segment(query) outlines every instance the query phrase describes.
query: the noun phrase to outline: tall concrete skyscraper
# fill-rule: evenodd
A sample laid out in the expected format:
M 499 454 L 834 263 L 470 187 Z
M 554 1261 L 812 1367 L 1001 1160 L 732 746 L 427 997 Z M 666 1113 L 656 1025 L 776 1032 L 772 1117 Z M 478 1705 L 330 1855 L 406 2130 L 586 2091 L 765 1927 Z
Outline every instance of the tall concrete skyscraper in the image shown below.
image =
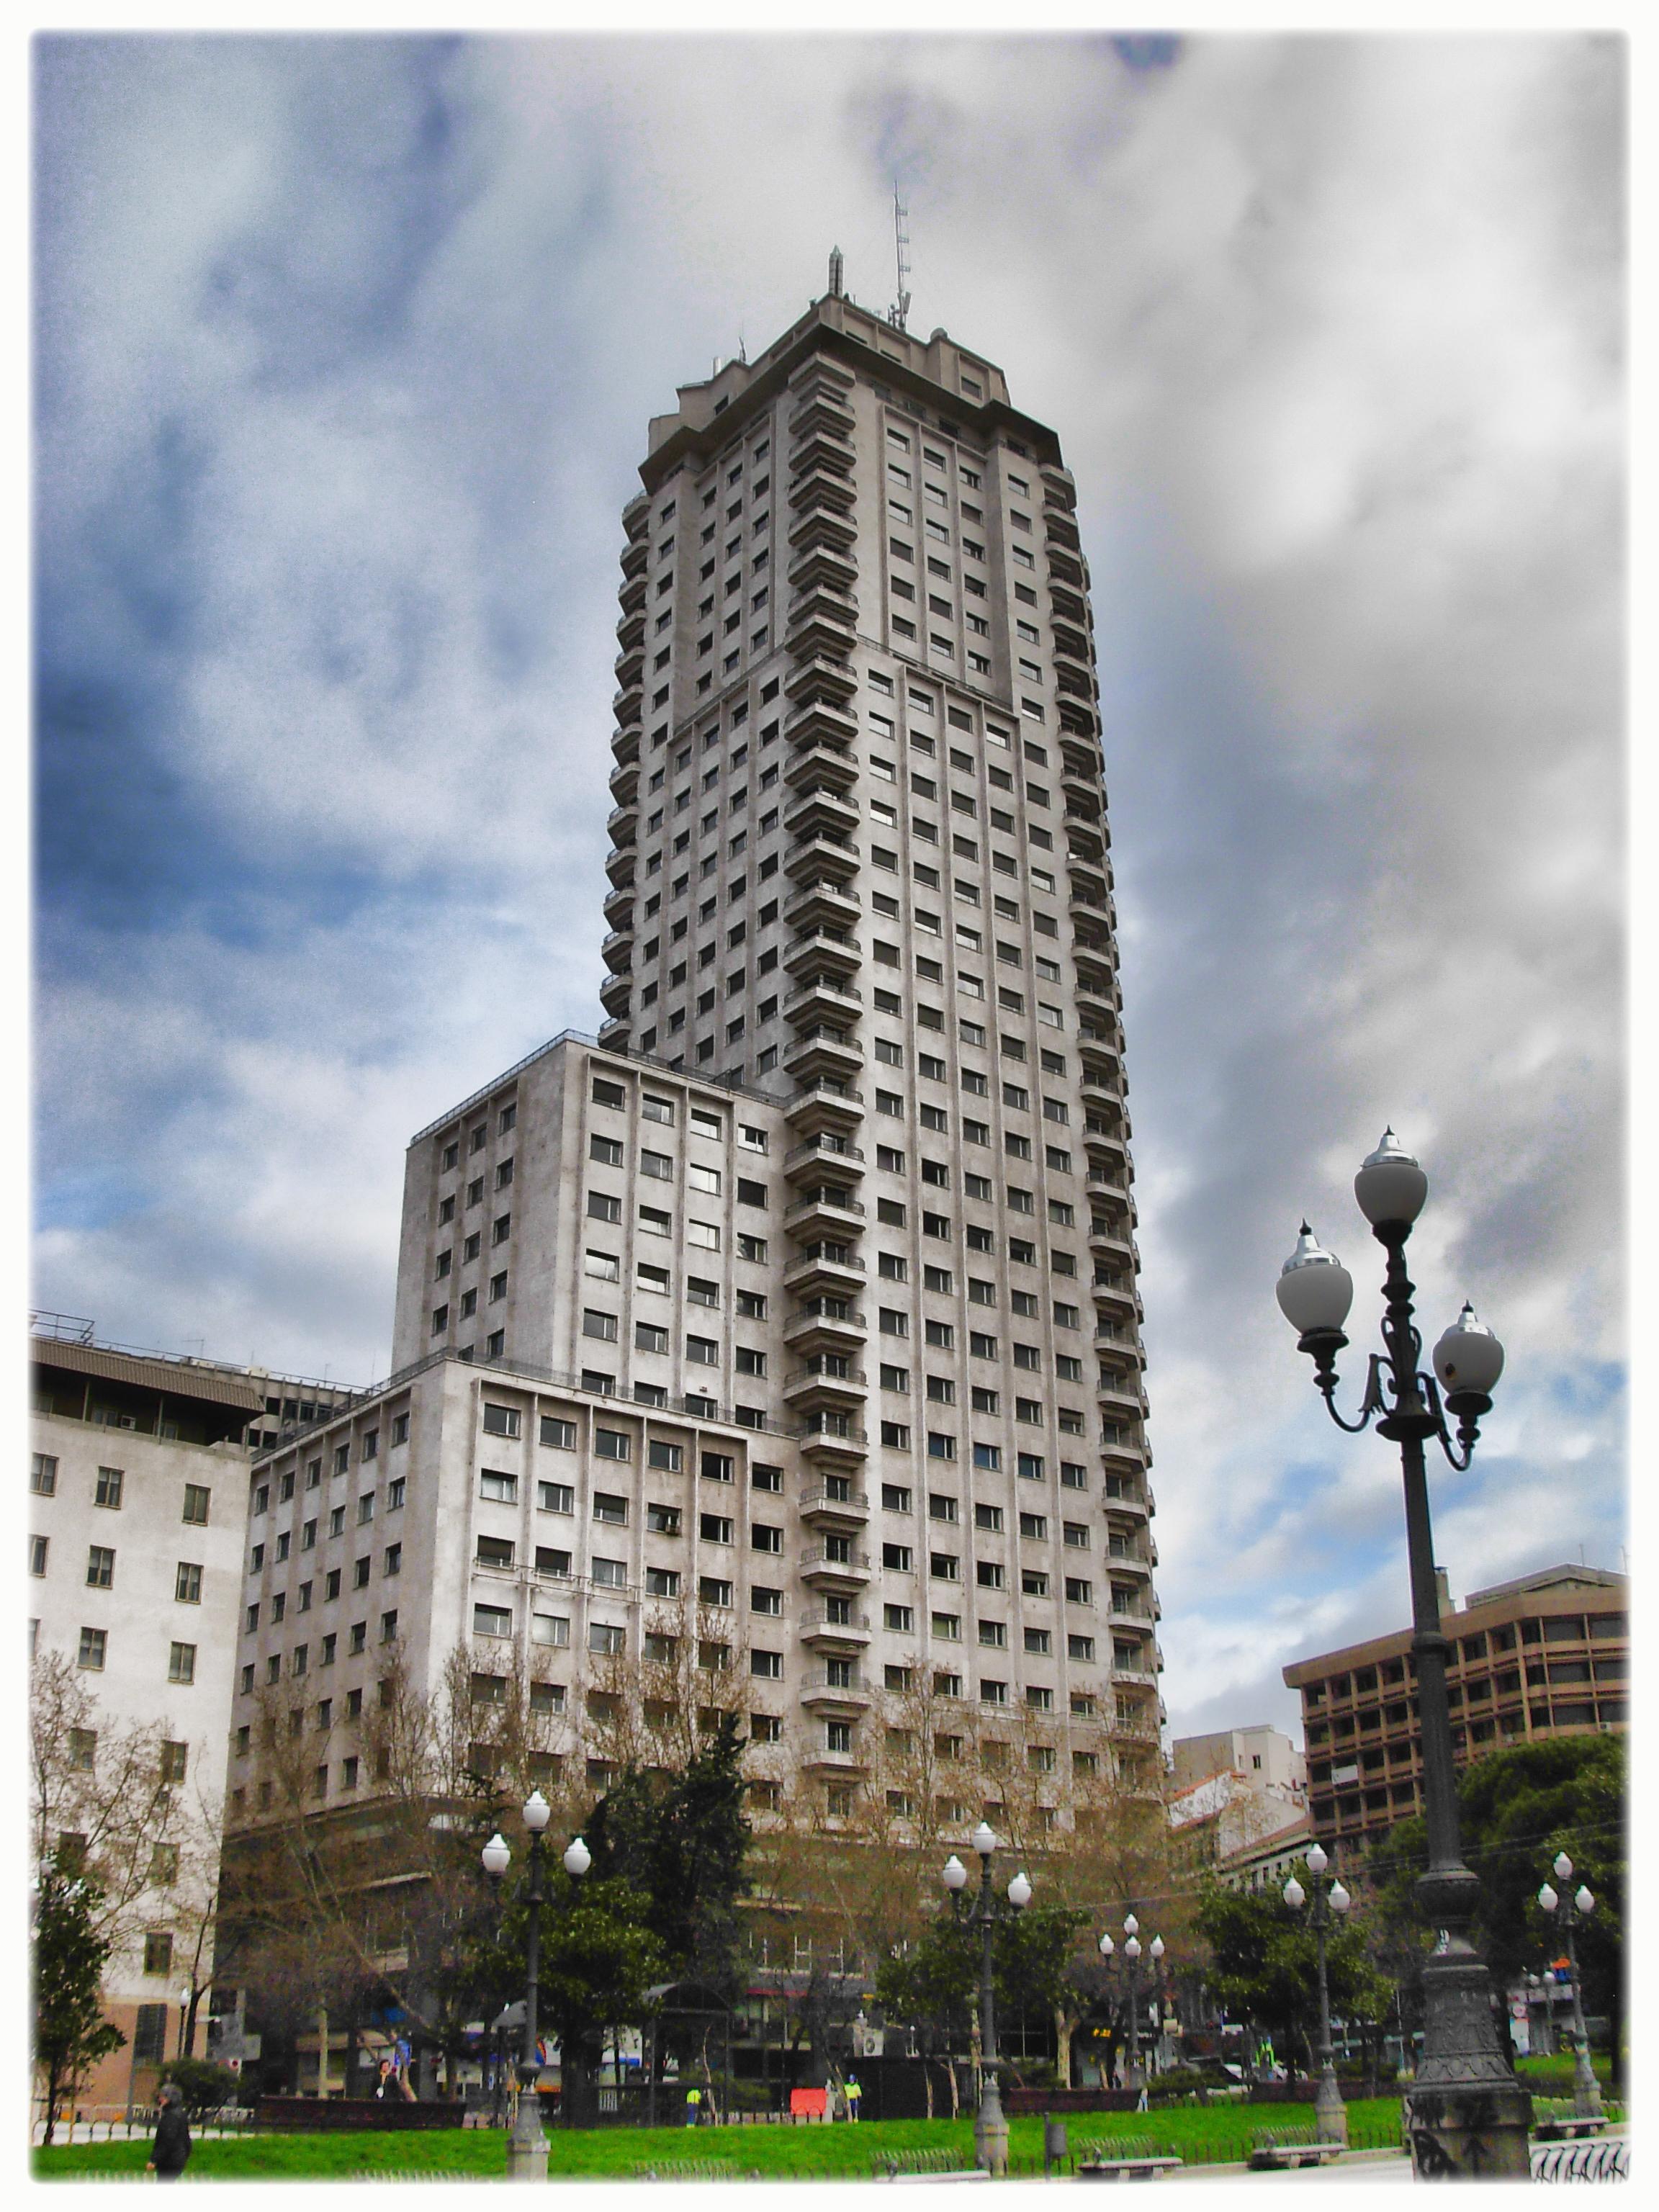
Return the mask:
M 1001 372 L 937 331 L 924 343 L 832 291 L 754 362 L 732 362 L 652 423 L 641 493 L 625 508 L 603 1030 L 556 1039 L 421 1131 L 408 1152 L 392 1382 L 258 1469 L 240 1694 L 252 1699 L 327 1653 L 331 1729 L 395 1642 L 416 1680 L 435 1684 L 464 1645 L 480 1711 L 526 1679 L 550 1731 L 549 1771 L 604 1781 L 617 1702 L 688 1644 L 745 1716 L 759 1807 L 805 1797 L 815 1817 L 848 1818 L 866 1805 L 946 1830 L 1000 1802 L 985 1773 L 1017 1766 L 1038 1828 L 1066 1827 L 1079 1778 L 1156 1784 L 1160 1722 L 1150 1492 L 1113 897 L 1091 617 L 1071 479 L 1053 432 L 1012 407 Z M 343 1738 L 307 1782 L 319 1802 L 366 1788 L 368 1767 Z M 258 1818 L 252 1766 L 234 1812 Z

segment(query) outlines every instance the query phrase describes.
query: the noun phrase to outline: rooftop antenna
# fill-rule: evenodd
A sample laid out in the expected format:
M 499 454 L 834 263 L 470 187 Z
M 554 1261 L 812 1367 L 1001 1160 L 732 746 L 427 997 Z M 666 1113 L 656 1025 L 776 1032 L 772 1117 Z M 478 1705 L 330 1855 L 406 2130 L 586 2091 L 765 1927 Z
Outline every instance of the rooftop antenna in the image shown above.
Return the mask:
M 829 261 L 828 288 L 830 296 L 840 298 L 843 292 L 843 257 L 839 246 L 832 247 Z
M 896 246 L 898 289 L 896 304 L 890 310 L 888 319 L 890 325 L 901 331 L 905 331 L 912 297 L 906 286 L 912 270 L 908 257 L 910 242 L 907 228 L 908 210 L 902 202 L 896 181 L 894 196 Z

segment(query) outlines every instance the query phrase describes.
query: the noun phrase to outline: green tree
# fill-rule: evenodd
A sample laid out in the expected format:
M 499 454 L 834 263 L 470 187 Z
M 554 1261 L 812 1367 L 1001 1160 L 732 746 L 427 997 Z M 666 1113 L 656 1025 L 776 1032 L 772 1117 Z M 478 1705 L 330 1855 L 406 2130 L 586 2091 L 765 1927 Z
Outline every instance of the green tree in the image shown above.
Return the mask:
M 103 1899 L 100 1886 L 91 1875 L 76 1878 L 64 1872 L 55 1856 L 38 1876 L 34 1936 L 34 2058 L 45 2078 L 46 2100 L 46 2142 L 52 2142 L 59 2097 L 91 2063 L 126 2044 L 124 2033 L 103 2018 L 100 1979 L 112 1943 L 96 1924 Z
M 979 1971 L 979 1939 L 946 1911 L 927 1920 L 917 1940 L 880 1961 L 876 1978 L 876 1996 L 890 2024 L 903 2023 L 915 2028 L 923 2059 L 948 2058 L 966 2045 Z M 933 2075 L 930 2068 L 925 2069 L 928 2118 L 933 2118 Z M 955 2068 L 949 2069 L 953 2118 L 957 2114 Z
M 623 1879 L 647 1900 L 647 1921 L 673 1972 L 711 1984 L 729 1997 L 734 1993 L 739 1901 L 750 1887 L 744 1866 L 751 1833 L 743 1809 L 742 1744 L 734 1713 L 721 1712 L 714 1733 L 703 1740 L 681 1771 L 663 1777 L 629 1765 L 595 1808 L 584 1835 L 594 1856 L 594 1877 Z
M 1268 2032 L 1292 2073 L 1298 2036 L 1312 2067 L 1318 2012 L 1316 1940 L 1304 1911 L 1294 1912 L 1278 1891 L 1243 1891 L 1212 1882 L 1204 1885 L 1194 1923 L 1212 1956 L 1207 1984 L 1225 2009 Z M 1332 2013 L 1368 2021 L 1382 2017 L 1392 1993 L 1369 1960 L 1363 1929 L 1351 1921 L 1331 1929 L 1327 1936 L 1327 1978 Z
M 1458 1784 L 1462 1857 L 1482 1885 L 1473 1936 L 1501 1987 L 1559 1954 L 1559 1936 L 1534 1901 L 1556 1854 L 1564 1849 L 1575 1863 L 1571 1887 L 1587 1885 L 1596 1899 L 1595 1912 L 1577 1934 L 1585 2011 L 1613 2021 L 1614 2068 L 1622 2066 L 1626 1997 L 1625 1943 L 1627 1753 L 1623 1736 L 1589 1735 L 1546 1739 L 1492 1753 L 1462 1771 Z M 1419 1963 L 1431 1938 L 1417 1921 L 1413 1888 L 1427 1862 L 1426 1830 L 1419 1815 L 1397 1824 L 1372 1848 L 1365 1866 L 1379 1930 L 1410 1962 Z

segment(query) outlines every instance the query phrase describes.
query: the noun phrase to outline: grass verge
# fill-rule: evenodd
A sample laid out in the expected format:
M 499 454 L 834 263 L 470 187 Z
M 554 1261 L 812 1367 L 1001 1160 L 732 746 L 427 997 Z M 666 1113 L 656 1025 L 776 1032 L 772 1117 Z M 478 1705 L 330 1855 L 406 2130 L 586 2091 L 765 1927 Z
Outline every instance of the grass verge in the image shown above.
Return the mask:
M 972 2163 L 972 2121 L 966 2119 L 823 2125 L 556 2130 L 550 2138 L 550 2174 L 575 2178 L 628 2178 L 653 2167 L 695 2163 L 743 2178 L 866 2179 L 884 2158 L 914 2151 L 951 2151 L 966 2166 Z M 499 2130 L 448 2130 L 392 2133 L 257 2135 L 198 2143 L 188 2170 L 190 2179 L 339 2179 L 425 2173 L 459 2179 L 505 2178 L 506 2139 Z M 1254 2108 L 1174 2106 L 1156 2112 L 1073 2115 L 1067 2120 L 1071 2145 L 1127 2136 L 1168 2148 L 1193 2165 L 1242 2161 L 1260 2130 L 1312 2128 L 1311 2108 L 1276 2106 Z M 33 2171 L 38 2179 L 88 2179 L 143 2173 L 148 2152 L 144 2143 L 67 2145 L 33 2153 Z M 1351 2147 L 1384 2148 L 1400 2142 L 1400 2101 L 1386 2098 L 1349 2106 Z M 1016 2172 L 1042 2172 L 1042 2122 L 1018 2118 L 1010 2124 L 1011 2165 Z

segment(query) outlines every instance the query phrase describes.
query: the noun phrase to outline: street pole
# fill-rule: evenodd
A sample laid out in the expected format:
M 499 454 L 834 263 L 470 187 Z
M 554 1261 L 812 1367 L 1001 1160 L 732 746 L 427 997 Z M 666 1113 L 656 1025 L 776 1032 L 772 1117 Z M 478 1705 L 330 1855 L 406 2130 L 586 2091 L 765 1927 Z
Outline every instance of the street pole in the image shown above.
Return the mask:
M 1327 1884 L 1322 1878 L 1329 1862 L 1322 1849 L 1316 1843 L 1305 1856 L 1314 1886 L 1310 1920 L 1316 1935 L 1319 2020 L 1318 2059 L 1321 2074 L 1316 2097 L 1316 2135 L 1319 2140 L 1348 2143 L 1347 2115 L 1334 2071 L 1328 1997 L 1327 1935 L 1333 1912 L 1344 1916 L 1351 1904 L 1348 1894 L 1338 1881 Z M 1300 1911 L 1307 1894 L 1293 1874 L 1282 1893 L 1293 1911 Z
M 544 1858 L 543 1835 L 550 1817 L 550 1807 L 536 1790 L 521 1809 L 531 1839 L 526 1901 L 529 1912 L 526 1936 L 526 1984 L 524 2046 L 520 2065 L 520 2094 L 507 2148 L 507 2179 L 514 2180 L 545 2180 L 548 2160 L 548 2143 L 542 2123 L 538 2087 L 540 2073 L 538 2006 L 540 1914 L 545 1899 L 542 1886 Z M 481 1856 L 486 1875 L 497 1885 L 505 1877 L 511 1853 L 500 1834 L 495 1834 L 484 1847 Z M 586 1874 L 592 1863 L 591 1855 L 580 1836 L 567 1848 L 562 1863 L 574 1881 Z
M 994 2176 L 1006 2175 L 1008 2131 L 1000 2101 L 994 2003 L 994 1932 L 1000 1922 L 1016 1919 L 1030 1899 L 1032 1885 L 1021 1871 L 1007 1885 L 1007 1908 L 1000 1907 L 993 1892 L 991 1866 L 997 1839 L 988 1823 L 981 1821 L 970 1839 L 982 1863 L 981 1888 L 975 1905 L 964 1915 L 961 1896 L 968 1879 L 966 1869 L 952 1854 L 942 1875 L 957 1920 L 978 1928 L 981 1937 L 980 2014 L 981 2049 L 980 2092 L 975 2118 L 975 2166 Z
M 1349 1342 L 1343 1331 L 1353 1291 L 1348 1272 L 1316 1242 L 1307 1224 L 1279 1280 L 1278 1302 L 1315 1364 L 1315 1381 L 1337 1426 L 1353 1433 L 1371 1425 L 1401 1449 L 1429 1866 L 1415 1885 L 1419 1916 L 1437 1937 L 1421 1971 L 1424 2027 L 1423 2057 L 1406 2100 L 1406 2127 L 1416 2178 L 1522 2179 L 1528 2175 L 1530 2099 L 1515 2075 L 1494 2021 L 1491 1976 L 1468 1935 L 1480 1899 L 1480 1879 L 1462 1863 L 1446 1672 L 1450 1647 L 1440 1626 L 1424 1446 L 1434 1436 L 1454 1469 L 1467 1468 L 1504 1361 L 1502 1347 L 1468 1307 L 1434 1346 L 1433 1364 L 1445 1393 L 1443 1411 L 1433 1379 L 1419 1372 L 1423 1345 L 1413 1321 L 1413 1287 L 1406 1268 L 1404 1249 L 1428 1191 L 1427 1176 L 1389 1130 L 1355 1176 L 1355 1195 L 1386 1255 L 1382 1358 L 1373 1355 L 1359 1417 L 1348 1422 L 1334 1407 L 1336 1354 Z M 1458 1421 L 1455 1446 L 1446 1426 L 1447 1413 Z
M 1576 1947 L 1576 1927 L 1594 1910 L 1595 1898 L 1583 1885 L 1573 1897 L 1559 1896 L 1547 1881 L 1539 1892 L 1539 1903 L 1545 1911 L 1558 1920 L 1565 1935 L 1570 1972 L 1575 2055 L 1575 2110 L 1580 2117 L 1603 2117 L 1603 2108 L 1589 2051 L 1588 2038 L 1581 1998 L 1580 1975 Z M 1574 1865 L 1564 1851 L 1553 1862 L 1553 1872 L 1564 1886 L 1571 1877 Z

